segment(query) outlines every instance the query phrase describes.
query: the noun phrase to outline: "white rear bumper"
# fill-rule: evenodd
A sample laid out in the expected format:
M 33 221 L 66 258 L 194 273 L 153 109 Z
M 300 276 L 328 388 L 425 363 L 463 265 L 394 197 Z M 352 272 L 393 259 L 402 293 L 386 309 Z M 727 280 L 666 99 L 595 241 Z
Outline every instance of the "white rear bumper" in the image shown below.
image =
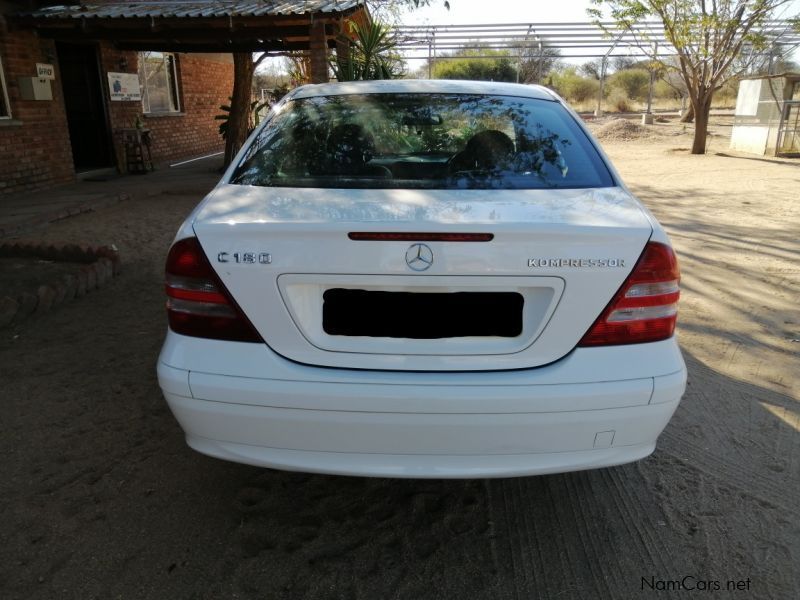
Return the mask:
M 392 374 L 320 369 L 291 364 L 278 374 L 265 369 L 262 378 L 191 372 L 159 362 L 159 380 L 169 406 L 186 433 L 188 445 L 208 455 L 249 464 L 289 470 L 368 476 L 456 478 L 521 476 L 603 467 L 641 459 L 652 452 L 657 438 L 676 409 L 685 386 L 686 372 L 680 360 L 667 375 L 597 382 L 536 384 L 547 377 L 538 370 L 512 373 Z M 665 353 L 664 343 L 638 346 L 639 358 L 647 361 L 647 352 Z M 597 358 L 603 350 L 590 349 Z
M 187 434 L 187 444 L 197 451 L 213 457 L 241 463 L 292 471 L 370 477 L 460 479 L 512 477 L 556 473 L 613 466 L 643 459 L 654 451 L 655 443 L 649 444 L 575 452 L 498 455 L 414 455 L 314 452 L 250 446 L 199 438 Z

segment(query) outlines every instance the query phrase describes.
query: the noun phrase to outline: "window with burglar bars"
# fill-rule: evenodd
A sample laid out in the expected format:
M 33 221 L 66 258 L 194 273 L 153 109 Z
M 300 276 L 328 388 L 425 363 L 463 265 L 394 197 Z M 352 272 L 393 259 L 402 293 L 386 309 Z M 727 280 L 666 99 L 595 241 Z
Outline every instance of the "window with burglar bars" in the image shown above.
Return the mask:
M 180 112 L 176 63 L 175 54 L 153 51 L 139 53 L 139 76 L 142 89 L 142 104 L 144 114 L 175 113 Z

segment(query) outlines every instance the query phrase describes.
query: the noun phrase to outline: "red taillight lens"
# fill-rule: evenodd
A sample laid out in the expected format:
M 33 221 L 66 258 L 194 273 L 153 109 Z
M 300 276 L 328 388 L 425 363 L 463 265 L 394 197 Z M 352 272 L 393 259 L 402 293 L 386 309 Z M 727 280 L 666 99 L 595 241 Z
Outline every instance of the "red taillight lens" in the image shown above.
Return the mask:
M 263 342 L 263 340 L 233 301 L 230 295 L 212 269 L 197 239 L 193 238 L 186 238 L 175 243 L 170 250 L 167 258 L 165 287 L 167 296 L 167 309 L 170 328 L 177 333 L 188 336 L 232 341 L 255 342 Z
M 651 242 L 647 245 L 629 277 L 578 345 L 585 346 L 619 345 L 659 341 L 673 336 L 677 317 L 677 304 L 680 293 L 679 289 L 680 275 L 677 259 L 671 248 L 661 243 Z

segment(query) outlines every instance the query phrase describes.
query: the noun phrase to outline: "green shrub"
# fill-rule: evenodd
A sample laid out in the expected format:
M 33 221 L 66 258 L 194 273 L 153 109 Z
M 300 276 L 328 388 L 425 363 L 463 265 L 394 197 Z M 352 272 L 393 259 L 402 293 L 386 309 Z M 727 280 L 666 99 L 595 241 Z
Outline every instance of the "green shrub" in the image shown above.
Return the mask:
M 465 57 L 436 61 L 433 72 L 436 79 L 452 79 L 475 80 L 506 82 L 514 82 L 517 76 L 516 68 L 509 57 L 502 56 L 495 58 L 487 58 Z
M 608 82 L 609 88 L 615 90 L 620 90 L 629 100 L 643 100 L 647 98 L 649 88 L 650 74 L 646 69 L 626 69 L 612 74 Z
M 659 79 L 654 86 L 654 97 L 661 99 L 675 101 L 680 101 L 681 97 L 678 91 L 677 91 L 665 81 Z
M 549 85 L 570 102 L 584 102 L 597 96 L 599 88 L 599 82 L 593 79 L 580 76 L 574 67 L 571 67 L 559 72 L 552 73 L 549 78 Z
M 625 93 L 619 90 L 615 90 L 609 95 L 607 103 L 611 110 L 618 112 L 632 112 L 633 108 L 632 108 L 630 99 L 627 97 Z

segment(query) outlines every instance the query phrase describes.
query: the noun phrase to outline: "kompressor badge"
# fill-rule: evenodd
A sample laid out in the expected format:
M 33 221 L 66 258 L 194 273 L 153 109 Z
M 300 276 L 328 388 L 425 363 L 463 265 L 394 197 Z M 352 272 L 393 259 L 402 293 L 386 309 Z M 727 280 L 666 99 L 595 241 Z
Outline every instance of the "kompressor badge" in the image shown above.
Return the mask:
M 528 261 L 528 268 L 616 268 L 625 267 L 625 260 L 621 258 L 599 258 L 595 259 L 585 258 L 530 258 Z

